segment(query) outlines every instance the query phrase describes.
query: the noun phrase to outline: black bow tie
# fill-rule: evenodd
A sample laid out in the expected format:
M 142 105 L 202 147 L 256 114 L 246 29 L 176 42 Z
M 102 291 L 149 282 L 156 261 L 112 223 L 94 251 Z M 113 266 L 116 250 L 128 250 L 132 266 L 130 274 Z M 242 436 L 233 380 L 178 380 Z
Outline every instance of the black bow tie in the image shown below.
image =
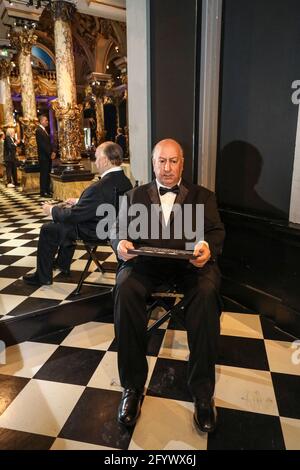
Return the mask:
M 162 187 L 162 185 L 159 189 L 160 196 L 161 195 L 163 195 L 169 192 L 172 192 L 176 194 L 179 194 L 179 189 L 178 185 L 176 185 L 171 188 Z

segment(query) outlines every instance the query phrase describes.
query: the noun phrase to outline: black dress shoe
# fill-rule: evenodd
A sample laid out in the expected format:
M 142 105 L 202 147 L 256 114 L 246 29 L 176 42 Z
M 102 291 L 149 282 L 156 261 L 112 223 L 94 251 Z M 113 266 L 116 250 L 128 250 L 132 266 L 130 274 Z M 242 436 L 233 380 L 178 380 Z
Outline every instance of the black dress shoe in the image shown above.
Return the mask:
M 215 431 L 217 424 L 217 411 L 213 399 L 209 400 L 209 399 L 204 400 L 196 399 L 195 404 L 194 421 L 198 429 L 202 432 L 207 433 L 211 433 Z
M 138 389 L 124 389 L 118 412 L 118 422 L 124 425 L 129 427 L 133 426 L 136 422 L 140 414 L 141 410 L 142 391 Z
M 46 198 L 51 198 L 52 197 L 51 194 L 47 193 L 41 193 L 40 196 Z
M 52 281 L 50 280 L 45 282 L 41 282 L 38 276 L 37 272 L 34 273 L 30 274 L 28 274 L 23 276 L 23 279 L 27 284 L 37 286 L 47 285 L 51 285 L 52 283 Z

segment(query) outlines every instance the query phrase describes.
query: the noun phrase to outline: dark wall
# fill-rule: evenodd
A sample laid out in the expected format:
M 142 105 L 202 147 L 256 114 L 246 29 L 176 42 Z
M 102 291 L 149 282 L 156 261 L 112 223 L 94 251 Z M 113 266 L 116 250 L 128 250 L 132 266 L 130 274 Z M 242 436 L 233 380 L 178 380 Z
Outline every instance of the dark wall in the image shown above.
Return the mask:
M 246 212 L 251 212 L 277 218 L 288 218 L 298 109 L 291 101 L 292 90 L 291 85 L 294 80 L 299 79 L 300 63 L 299 45 L 300 41 L 300 0 L 224 0 L 223 29 L 219 150 L 217 166 L 217 190 L 219 203 L 224 207 L 239 208 Z
M 184 176 L 192 181 L 197 173 L 195 165 L 198 158 L 194 149 L 198 149 L 197 140 L 197 115 L 195 111 L 198 107 L 199 99 L 198 93 L 200 54 L 201 20 L 201 0 L 150 0 L 150 26 L 151 64 L 151 94 L 152 116 L 152 145 L 162 139 L 170 137 L 176 139 L 182 144 L 185 154 L 185 171 Z

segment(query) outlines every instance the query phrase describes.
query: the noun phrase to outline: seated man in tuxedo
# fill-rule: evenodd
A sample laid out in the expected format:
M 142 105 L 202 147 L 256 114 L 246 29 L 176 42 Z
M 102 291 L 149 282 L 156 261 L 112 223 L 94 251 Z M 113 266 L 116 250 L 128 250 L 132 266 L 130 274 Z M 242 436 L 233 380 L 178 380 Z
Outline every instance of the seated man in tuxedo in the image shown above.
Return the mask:
M 115 327 L 118 351 L 118 365 L 121 384 L 124 389 L 118 413 L 118 421 L 126 426 L 134 425 L 140 413 L 142 395 L 148 372 L 146 355 L 147 347 L 147 326 L 146 301 L 153 290 L 167 279 L 174 278 L 184 293 L 185 299 L 185 326 L 187 331 L 190 354 L 188 366 L 188 386 L 195 403 L 194 421 L 201 432 L 214 432 L 216 425 L 216 410 L 213 399 L 215 383 L 215 366 L 218 350 L 218 341 L 220 330 L 219 318 L 221 313 L 220 284 L 220 273 L 216 259 L 221 252 L 225 233 L 219 215 L 214 194 L 206 188 L 185 182 L 181 177 L 184 163 L 183 150 L 177 142 L 167 138 L 156 145 L 153 152 L 153 166 L 156 179 L 152 182 L 129 191 L 121 206 L 116 231 L 111 236 L 112 245 L 120 261 L 116 281 L 114 296 L 115 318 Z M 165 226 L 170 226 L 170 234 L 174 232 L 175 221 L 176 217 L 174 204 L 183 210 L 189 205 L 192 210 L 190 219 L 186 223 L 194 225 L 196 206 L 204 205 L 203 239 L 197 239 L 192 244 L 195 258 L 188 260 L 133 255 L 127 252 L 138 244 L 155 247 L 166 248 L 187 249 L 185 235 L 178 239 L 172 235 L 167 239 L 160 234 L 155 237 L 150 227 L 156 208 L 160 208 L 162 212 L 159 221 L 161 229 L 164 217 Z M 130 225 L 134 204 L 143 205 L 147 212 L 144 227 L 148 225 L 148 233 L 124 238 L 120 225 Z
M 96 151 L 96 165 L 101 176 L 100 180 L 85 189 L 78 201 L 72 198 L 68 199 L 66 205 L 58 205 L 44 204 L 43 209 L 46 214 L 52 216 L 53 222 L 45 223 L 41 228 L 38 245 L 37 256 L 37 270 L 32 274 L 27 274 L 23 278 L 26 283 L 39 286 L 52 284 L 52 273 L 53 267 L 58 267 L 63 274 L 68 274 L 75 248 L 75 239 L 92 240 L 99 241 L 96 234 L 96 228 L 100 218 L 96 214 L 98 206 L 102 204 L 115 204 L 115 190 L 121 194 L 132 188 L 131 182 L 125 175 L 121 167 L 123 153 L 119 145 L 109 141 L 100 145 Z M 55 256 L 58 250 L 58 255 L 55 261 Z

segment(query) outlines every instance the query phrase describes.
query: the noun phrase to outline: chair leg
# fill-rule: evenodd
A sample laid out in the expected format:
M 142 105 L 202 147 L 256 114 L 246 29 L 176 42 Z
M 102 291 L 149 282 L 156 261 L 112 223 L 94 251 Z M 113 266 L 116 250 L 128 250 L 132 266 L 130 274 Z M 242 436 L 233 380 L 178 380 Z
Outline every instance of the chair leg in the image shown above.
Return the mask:
M 89 247 L 88 250 L 89 253 L 92 258 L 92 259 L 101 273 L 103 274 L 105 271 L 103 267 L 99 261 L 97 257 L 96 252 L 98 247 L 96 246 L 92 248 Z
M 83 272 L 82 273 L 79 281 L 77 285 L 77 287 L 74 293 L 74 295 L 79 295 L 80 293 L 81 288 L 84 282 L 84 280 L 91 264 L 91 263 L 93 260 L 91 256 L 91 254 L 87 262 Z
M 170 318 L 174 316 L 176 317 L 177 313 L 178 312 L 183 311 L 185 306 L 185 301 L 183 298 L 178 304 L 171 308 L 166 312 L 157 320 L 149 327 L 147 329 L 147 334 L 149 334 L 154 330 L 158 328 L 159 328 L 159 326 L 165 322 Z M 178 319 L 180 323 L 182 323 L 178 317 L 177 315 L 177 320 Z

